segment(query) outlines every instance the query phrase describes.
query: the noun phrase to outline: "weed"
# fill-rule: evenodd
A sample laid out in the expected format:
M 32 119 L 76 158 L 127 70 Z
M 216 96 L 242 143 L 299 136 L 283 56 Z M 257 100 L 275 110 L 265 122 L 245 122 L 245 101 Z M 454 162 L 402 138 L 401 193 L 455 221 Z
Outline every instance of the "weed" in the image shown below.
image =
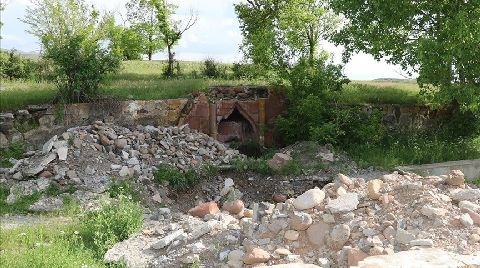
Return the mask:
M 234 162 L 234 167 L 236 171 L 241 172 L 246 172 L 248 171 L 257 173 L 265 175 L 272 175 L 274 172 L 267 163 L 265 159 L 261 159 L 245 158 L 247 159 L 238 160 Z
M 207 164 L 203 166 L 201 171 L 202 175 L 204 175 L 208 177 L 212 177 L 218 175 L 220 172 L 220 168 L 217 166 L 210 163 Z
M 177 189 L 185 189 L 190 186 L 194 185 L 199 180 L 200 176 L 198 172 L 192 169 L 190 169 L 182 173 L 182 172 L 175 167 L 167 164 L 162 164 L 157 167 L 157 171 L 155 171 L 154 176 L 155 181 L 158 183 L 168 182 L 171 186 Z
M 30 206 L 40 199 L 41 193 L 39 192 L 35 192 L 30 195 L 20 197 L 13 203 L 9 205 L 6 201 L 10 191 L 8 188 L 0 186 L 0 215 L 11 214 L 23 214 L 27 213 Z
M 30 118 L 28 119 L 19 121 L 15 121 L 14 126 L 14 128 L 20 132 L 21 133 L 25 133 L 31 130 L 35 129 L 39 127 L 39 122 L 32 118 Z
M 12 158 L 15 159 L 19 159 L 22 157 L 24 150 L 24 144 L 20 142 L 18 142 L 11 144 L 8 148 L 2 149 L 0 149 L 0 167 L 2 168 L 6 168 L 14 166 L 8 161 Z
M 121 196 L 118 200 L 113 200 L 109 203 L 103 204 L 101 208 L 97 210 L 87 212 L 80 218 L 79 227 L 79 232 L 85 245 L 89 248 L 93 250 L 97 258 L 102 258 L 108 249 L 115 244 L 128 238 L 130 235 L 139 230 L 142 225 L 142 218 L 143 212 L 140 206 L 126 197 Z
M 140 201 L 141 197 L 141 194 L 140 190 L 137 185 L 136 185 L 130 180 L 126 179 L 118 180 L 114 179 L 112 183 L 111 183 L 108 191 L 111 198 L 117 198 L 121 196 L 125 196 L 136 202 Z
M 40 225 L 25 227 L 21 227 L 11 230 L 3 230 L 0 233 L 0 247 L 3 251 L 0 255 L 0 262 L 2 267 L 17 267 L 21 268 L 36 267 L 49 267 L 53 268 L 74 267 L 104 267 L 102 259 L 95 259 L 94 255 L 91 250 L 84 247 L 79 238 L 72 232 L 73 226 L 56 224 L 48 226 Z

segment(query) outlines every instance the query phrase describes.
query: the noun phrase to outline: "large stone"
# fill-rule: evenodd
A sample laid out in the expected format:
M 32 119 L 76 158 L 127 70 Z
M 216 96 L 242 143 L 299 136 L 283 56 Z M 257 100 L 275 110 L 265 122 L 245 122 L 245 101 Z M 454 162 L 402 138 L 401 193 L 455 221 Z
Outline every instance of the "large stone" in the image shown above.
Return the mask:
M 387 267 L 392 268 L 416 267 L 429 268 L 437 268 L 450 267 L 448 268 L 480 267 L 480 257 L 476 256 L 460 255 L 448 252 L 441 249 L 431 248 L 425 248 L 423 249 L 413 250 L 407 251 L 403 251 L 390 255 L 370 256 L 359 262 L 357 266 L 351 268 Z
M 464 184 L 465 184 L 465 180 L 463 172 L 459 170 L 452 170 L 448 176 L 446 180 L 446 182 L 448 185 L 455 186 L 460 186 Z
M 271 257 L 271 255 L 266 251 L 262 249 L 258 248 L 254 248 L 244 256 L 244 263 L 248 265 L 258 264 L 267 262 Z
M 287 165 L 288 163 L 292 161 L 292 159 L 289 155 L 281 153 L 276 153 L 273 157 L 273 158 L 267 161 L 268 164 L 270 168 L 275 169 L 279 169 Z
M 312 224 L 306 231 L 308 239 L 310 242 L 312 244 L 319 247 L 324 247 L 326 243 L 326 238 L 329 232 L 329 225 L 325 223 L 321 222 L 317 222 L 319 223 Z
M 332 199 L 329 201 L 327 206 L 329 210 L 333 213 L 344 213 L 352 211 L 356 209 L 359 203 L 358 196 L 358 194 L 354 193 L 348 193 L 341 196 L 340 196 L 336 199 Z
M 243 261 L 245 254 L 242 250 L 240 250 L 236 249 L 238 250 L 233 250 L 229 252 L 228 256 L 228 260 L 227 263 L 230 267 L 235 268 L 239 268 L 243 267 Z
M 424 205 L 421 210 L 422 214 L 430 218 L 442 217 L 445 216 L 448 211 L 446 209 L 440 208 L 431 207 L 430 205 Z
M 317 187 L 309 190 L 304 193 L 296 198 L 293 202 L 294 207 L 298 210 L 303 210 L 312 208 L 322 203 L 325 197 L 325 193 Z
M 351 267 L 356 265 L 361 261 L 368 257 L 368 254 L 357 248 L 350 248 L 347 253 L 347 257 L 348 265 Z M 387 267 L 389 266 L 384 266 Z
M 413 240 L 415 239 L 415 235 L 407 231 L 400 228 L 398 230 L 397 228 L 396 236 L 395 238 L 398 243 L 403 244 L 408 244 Z
M 68 148 L 66 147 L 62 147 L 57 149 L 58 159 L 62 161 L 63 161 L 67 160 L 68 152 Z
M 294 241 L 298 240 L 299 236 L 299 232 L 294 230 L 287 230 L 284 235 L 285 239 L 292 241 Z
M 219 212 L 220 211 L 216 202 L 213 201 L 209 202 L 203 203 L 189 210 L 188 213 L 192 215 L 192 216 L 204 218 L 203 217 L 209 214 L 215 214 Z
M 244 207 L 244 205 L 243 201 L 239 200 L 234 200 L 236 201 L 227 202 L 223 204 L 223 209 L 233 215 L 239 214 L 239 213 L 243 211 Z
M 345 184 L 348 187 L 350 187 L 354 185 L 354 181 L 345 175 L 340 173 L 337 176 L 341 183 Z
M 119 139 L 115 140 L 115 147 L 121 150 L 125 148 L 128 144 L 127 140 L 125 139 Z
M 63 207 L 63 198 L 57 197 L 46 197 L 48 198 L 44 198 L 40 199 L 29 207 L 29 210 L 33 212 L 51 212 L 59 210 Z
M 281 264 L 269 266 L 264 266 L 264 268 L 323 268 L 323 267 L 312 264 L 294 263 L 290 263 L 288 264 Z
M 450 194 L 451 198 L 455 201 L 462 201 L 466 200 L 471 201 L 475 201 L 480 199 L 480 189 L 455 189 L 450 192 Z
M 183 229 L 179 229 L 179 230 L 174 231 L 161 239 L 156 243 L 151 246 L 154 249 L 162 249 L 167 246 L 171 243 L 181 235 L 184 234 L 184 230 Z
M 309 228 L 313 221 L 311 216 L 307 213 L 301 212 L 295 212 L 291 215 L 289 223 L 291 228 L 298 231 L 303 231 Z
M 42 152 L 45 154 L 49 153 L 52 150 L 54 142 L 57 141 L 58 137 L 56 134 L 55 136 L 54 136 L 43 145 Z
M 380 190 L 383 186 L 383 181 L 378 179 L 376 179 L 368 181 L 368 195 L 371 199 L 378 200 L 381 194 L 380 195 Z
M 461 215 L 459 221 L 460 219 L 460 221 L 464 226 L 469 227 L 473 225 L 474 223 L 473 219 L 472 219 L 468 213 L 466 213 Z
M 57 158 L 57 154 L 56 153 L 52 153 L 47 156 L 48 157 L 43 158 L 39 164 L 38 165 L 34 165 L 28 169 L 24 172 L 24 175 L 28 177 L 37 175 L 39 173 L 43 171 L 47 166 L 49 164 Z
M 480 211 L 480 206 L 476 204 L 466 200 L 459 202 L 459 207 L 462 211 L 465 210 L 470 210 L 474 212 Z
M 349 240 L 350 234 L 350 228 L 348 225 L 344 224 L 340 224 L 336 226 L 335 225 L 330 234 L 331 239 L 332 243 L 332 248 L 336 249 L 338 250 L 342 248 L 345 243 Z

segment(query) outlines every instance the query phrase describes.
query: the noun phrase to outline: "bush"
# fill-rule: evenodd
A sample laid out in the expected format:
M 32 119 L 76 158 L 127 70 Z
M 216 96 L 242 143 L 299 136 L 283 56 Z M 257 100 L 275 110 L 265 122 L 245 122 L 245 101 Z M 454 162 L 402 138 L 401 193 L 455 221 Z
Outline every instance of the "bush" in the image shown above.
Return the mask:
M 0 78 L 14 79 L 30 79 L 35 77 L 37 72 L 40 67 L 38 63 L 32 60 L 17 54 L 15 50 L 11 50 L 10 52 L 0 50 Z
M 246 79 L 246 80 L 250 79 L 254 79 L 258 78 L 262 76 L 262 72 L 258 66 L 253 64 L 243 63 L 234 63 L 232 69 L 233 73 L 233 77 L 236 79 Z
M 59 0 L 35 1 L 33 6 L 27 8 L 26 15 L 24 22 L 31 26 L 30 32 L 40 39 L 44 50 L 43 57 L 52 63 L 55 75 L 55 80 L 58 90 L 60 100 L 68 102 L 78 102 L 87 101 L 97 96 L 100 82 L 104 79 L 107 73 L 117 71 L 120 65 L 120 56 L 107 45 L 108 25 L 109 17 L 100 17 L 98 12 L 89 6 L 82 0 L 63 1 Z
M 126 197 L 122 196 L 117 200 L 113 200 L 109 203 L 105 203 L 100 209 L 94 211 L 86 212 L 81 218 L 79 224 L 79 233 L 85 245 L 92 250 L 98 258 L 102 258 L 105 253 L 109 249 L 115 244 L 126 239 L 141 228 L 143 212 L 140 206 Z
M 202 70 L 202 74 L 207 77 L 210 78 L 216 78 L 220 77 L 220 75 L 219 64 L 215 62 L 215 60 L 211 58 L 209 58 L 204 61 L 204 65 Z
M 183 190 L 195 184 L 199 179 L 200 175 L 194 170 L 190 169 L 184 172 L 181 171 L 175 167 L 167 164 L 162 164 L 157 166 L 157 170 L 154 174 L 154 180 L 158 183 L 168 182 L 174 188 Z
M 136 185 L 132 182 L 126 179 L 122 179 L 124 180 L 114 180 L 110 185 L 108 190 L 110 198 L 118 198 L 122 196 L 125 196 L 136 202 L 140 201 L 141 197 L 139 196 L 141 195 L 140 190 L 139 190 L 137 185 Z

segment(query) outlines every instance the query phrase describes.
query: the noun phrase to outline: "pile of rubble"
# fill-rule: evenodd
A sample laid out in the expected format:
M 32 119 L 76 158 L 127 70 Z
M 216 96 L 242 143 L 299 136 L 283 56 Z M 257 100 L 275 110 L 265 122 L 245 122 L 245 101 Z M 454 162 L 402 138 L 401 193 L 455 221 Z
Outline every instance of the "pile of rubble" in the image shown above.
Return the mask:
M 221 200 L 201 203 L 189 211 L 189 215 L 178 213 L 172 213 L 169 209 L 163 208 L 151 215 L 144 230 L 139 234 L 114 246 L 105 256 L 106 262 L 126 261 L 129 267 L 179 267 L 186 264 L 199 263 L 203 267 L 244 267 L 261 266 L 288 267 L 448 267 L 480 267 L 480 191 L 465 184 L 465 180 L 461 171 L 452 171 L 449 175 L 424 177 L 409 173 L 397 172 L 367 181 L 361 178 L 352 178 L 339 174 L 335 180 L 322 189 L 313 188 L 297 197 L 274 204 L 265 202 L 252 204 L 250 208 L 245 208 L 232 179 L 227 179 L 220 189 Z
M 26 153 L 24 159 L 15 160 L 13 168 L 0 170 L 0 181 L 14 184 L 7 202 L 12 203 L 20 196 L 44 190 L 54 181 L 62 186 L 73 185 L 87 193 L 101 193 L 105 191 L 111 178 L 120 177 L 133 177 L 148 184 L 152 181 L 156 166 L 163 163 L 175 166 L 181 170 L 199 167 L 203 164 L 208 163 L 219 165 L 229 164 L 232 160 L 242 157 L 236 150 L 232 150 L 207 135 L 191 129 L 186 125 L 179 127 L 169 127 L 137 126 L 134 130 L 98 121 L 92 125 L 73 128 L 59 136 L 55 136 L 45 143 L 41 151 L 34 151 Z

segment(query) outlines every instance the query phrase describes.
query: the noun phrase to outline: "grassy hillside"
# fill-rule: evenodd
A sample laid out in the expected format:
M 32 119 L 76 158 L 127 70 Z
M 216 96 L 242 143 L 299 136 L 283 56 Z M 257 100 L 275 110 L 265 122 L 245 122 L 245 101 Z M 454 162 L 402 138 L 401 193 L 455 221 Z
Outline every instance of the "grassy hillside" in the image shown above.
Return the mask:
M 121 99 L 135 99 L 139 100 L 162 99 L 185 97 L 194 89 L 205 90 L 210 86 L 219 85 L 265 85 L 266 81 L 260 81 L 212 79 L 206 79 L 201 76 L 203 62 L 193 62 L 185 61 L 179 63 L 182 78 L 176 79 L 163 79 L 162 73 L 166 63 L 162 61 L 126 61 L 119 72 L 109 76 L 100 88 L 101 94 L 115 97 Z M 382 80 L 380 81 L 355 81 L 345 86 L 343 91 L 337 93 L 336 98 L 339 102 L 348 104 L 371 103 L 392 103 L 409 104 L 418 103 L 417 95 L 419 88 L 414 82 L 407 80 L 398 81 Z M 55 84 L 45 82 L 39 83 L 32 81 L 13 81 L 5 80 L 0 82 L 0 110 L 3 111 L 19 109 L 31 104 L 40 104 L 53 102 L 55 94 Z M 231 74 L 231 65 L 222 63 L 220 68 L 224 68 L 227 75 Z

